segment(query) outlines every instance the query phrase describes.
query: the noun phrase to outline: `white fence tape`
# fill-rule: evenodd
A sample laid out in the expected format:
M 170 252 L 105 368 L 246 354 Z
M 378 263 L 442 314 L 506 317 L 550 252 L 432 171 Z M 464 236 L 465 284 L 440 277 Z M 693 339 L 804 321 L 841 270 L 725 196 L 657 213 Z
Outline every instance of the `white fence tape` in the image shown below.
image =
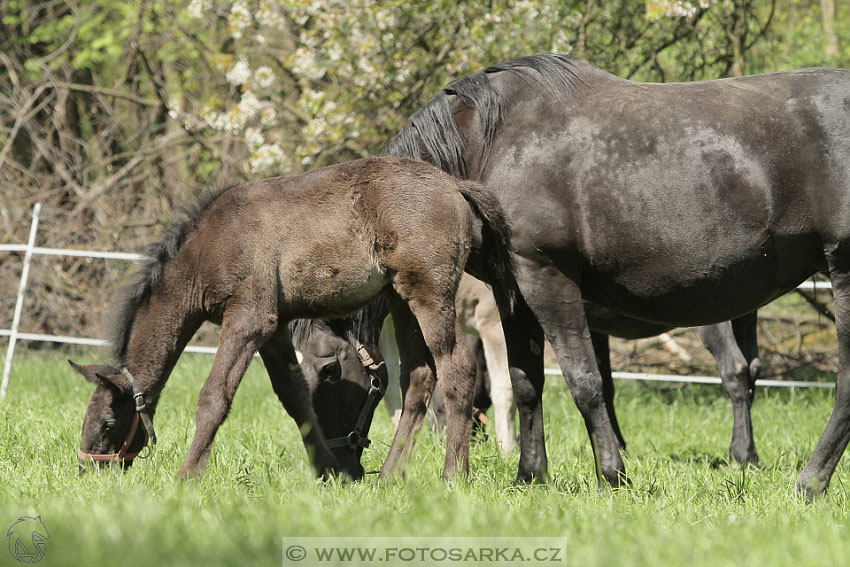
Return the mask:
M 33 217 L 28 244 L 0 244 L 0 252 L 25 252 L 24 268 L 16 302 L 16 306 L 11 329 L 0 329 L 0 337 L 9 337 L 9 342 L 0 389 L 0 401 L 5 397 L 12 366 L 12 361 L 17 340 L 49 342 L 87 346 L 104 346 L 106 341 L 99 339 L 17 332 L 27 281 L 30 262 L 33 255 L 46 255 L 138 261 L 144 259 L 144 255 L 132 253 L 48 248 L 34 246 L 41 204 L 36 204 L 33 211 Z M 675 382 L 706 384 L 722 384 L 720 377 L 702 376 L 686 376 L 615 372 L 611 375 L 616 379 Z M 834 388 L 834 383 L 826 382 L 809 382 L 774 380 L 758 380 L 758 386 Z M 798 288 L 804 290 L 831 290 L 830 282 L 810 281 L 801 284 Z M 185 352 L 216 354 L 216 347 L 188 346 Z M 547 368 L 544 374 L 552 376 L 562 376 L 560 370 Z

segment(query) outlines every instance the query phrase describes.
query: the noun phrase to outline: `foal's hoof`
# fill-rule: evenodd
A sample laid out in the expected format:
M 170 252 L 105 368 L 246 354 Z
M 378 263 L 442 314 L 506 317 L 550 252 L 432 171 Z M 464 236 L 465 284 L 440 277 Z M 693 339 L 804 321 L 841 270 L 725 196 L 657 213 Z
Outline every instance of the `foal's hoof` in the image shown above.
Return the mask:
M 392 468 L 382 467 L 377 478 L 381 482 L 404 482 L 406 479 L 406 471 L 400 468 Z
M 178 479 L 186 481 L 195 479 L 199 477 L 203 474 L 203 469 L 196 467 L 186 467 L 184 466 L 178 471 L 177 476 Z
M 820 478 L 813 474 L 807 474 L 804 470 L 798 477 L 796 484 L 796 489 L 804 498 L 808 502 L 812 502 L 817 497 L 824 493 L 828 487 L 829 481 Z

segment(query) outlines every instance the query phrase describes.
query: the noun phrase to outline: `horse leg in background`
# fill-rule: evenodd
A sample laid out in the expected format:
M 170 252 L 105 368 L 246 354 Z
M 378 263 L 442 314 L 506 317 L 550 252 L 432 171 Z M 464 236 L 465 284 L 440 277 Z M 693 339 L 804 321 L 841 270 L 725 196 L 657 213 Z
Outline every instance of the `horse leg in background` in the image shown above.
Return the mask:
M 797 489 L 810 499 L 826 490 L 836 466 L 850 441 L 850 264 L 845 250 L 840 250 L 841 245 L 836 245 L 830 250 L 825 251 L 832 286 L 835 305 L 836 327 L 838 342 L 839 365 L 836 381 L 834 409 L 810 459 L 797 478 L 796 485 Z
M 293 418 L 301 434 L 303 443 L 316 471 L 326 478 L 336 463 L 335 458 L 327 446 L 321 431 L 310 400 L 309 389 L 297 360 L 287 327 L 283 326 L 258 349 L 270 378 L 273 389 L 287 413 Z M 362 467 L 357 463 L 353 470 L 341 469 L 353 478 L 361 478 L 363 473 Z
M 254 354 L 267 338 L 277 330 L 278 316 L 276 310 L 253 307 L 243 307 L 234 300 L 234 306 L 224 314 L 221 329 L 221 338 L 211 371 L 200 392 L 196 414 L 196 429 L 194 438 L 189 451 L 178 473 L 183 479 L 198 476 L 205 469 L 216 432 L 227 416 L 235 393 Z
M 750 380 L 750 384 L 753 389 L 751 393 L 751 399 L 754 393 L 754 384 L 759 375 L 761 368 L 758 347 L 757 326 L 758 320 L 757 311 L 732 320 L 731 323 L 736 342 L 748 364 Z
M 476 436 L 485 441 L 488 437 L 486 427 L 487 423 L 486 412 L 493 406 L 490 394 L 490 382 L 481 339 L 478 335 L 464 332 L 464 338 L 475 361 L 475 369 L 474 382 L 472 434 L 473 440 Z M 435 397 L 439 388 L 435 389 Z
M 758 457 L 755 445 L 750 411 L 753 398 L 755 377 L 751 376 L 750 364 L 739 346 L 731 324 L 725 323 L 698 327 L 699 336 L 706 347 L 715 358 L 724 389 L 729 397 L 733 407 L 733 429 L 729 452 L 730 457 L 740 464 L 758 464 Z M 756 313 L 744 317 L 738 328 L 742 330 L 747 329 L 755 336 L 755 325 Z M 753 363 L 759 359 L 753 358 Z M 754 336 L 751 342 L 755 342 Z
M 393 317 L 387 317 L 382 327 L 379 338 L 379 348 L 386 364 L 389 381 L 386 392 L 383 398 L 384 407 L 389 414 L 394 427 L 397 428 L 401 417 L 403 394 L 400 383 L 400 361 L 395 332 Z
M 487 370 L 490 380 L 490 397 L 493 406 L 496 437 L 503 453 L 510 453 L 516 450 L 517 443 L 514 413 L 515 405 L 508 361 L 508 355 L 504 332 L 499 317 L 499 313 L 491 294 L 489 294 L 489 302 L 480 301 L 474 310 L 475 328 L 481 338 Z
M 433 359 L 428 351 L 418 324 L 406 303 L 397 298 L 386 297 L 394 324 L 396 340 L 400 361 L 400 370 L 399 379 L 402 395 L 402 411 L 390 449 L 382 468 L 379 477 L 383 479 L 396 475 L 402 475 L 416 434 L 422 426 L 430 399 L 436 384 L 436 372 Z
M 615 390 L 613 380 L 610 359 L 609 336 L 603 333 L 591 332 L 591 338 L 597 363 L 602 379 L 602 391 L 609 417 L 621 450 L 625 451 L 626 447 L 626 443 L 620 429 L 616 415 L 614 405 Z
M 532 309 L 552 346 L 575 403 L 584 419 L 593 450 L 600 490 L 606 482 L 615 488 L 629 482 L 626 476 L 618 439 L 613 427 L 603 393 L 602 377 L 598 368 L 580 291 L 573 281 L 553 265 L 535 263 L 525 260 L 517 263 L 518 271 L 522 276 L 518 281 L 526 301 Z M 528 281 L 534 281 L 530 287 Z
M 517 485 L 538 481 L 546 481 L 548 476 L 548 465 L 543 424 L 542 393 L 544 385 L 543 350 L 543 331 L 523 297 L 518 297 L 512 312 L 508 313 L 499 308 L 508 356 L 512 389 L 519 417 L 520 456 L 516 481 Z

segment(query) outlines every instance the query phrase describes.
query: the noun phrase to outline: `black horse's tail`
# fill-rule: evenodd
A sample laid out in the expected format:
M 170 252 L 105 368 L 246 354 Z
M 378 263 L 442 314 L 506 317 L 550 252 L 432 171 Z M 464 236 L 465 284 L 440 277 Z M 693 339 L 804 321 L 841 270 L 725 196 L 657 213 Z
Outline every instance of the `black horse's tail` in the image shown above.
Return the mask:
M 487 190 L 479 183 L 467 181 L 460 181 L 460 190 L 475 215 L 481 222 L 480 239 L 475 243 L 466 267 L 466 271 L 491 285 L 498 306 L 503 313 L 512 311 L 519 293 L 514 274 L 514 265 L 511 253 L 511 232 L 500 204 L 495 195 Z

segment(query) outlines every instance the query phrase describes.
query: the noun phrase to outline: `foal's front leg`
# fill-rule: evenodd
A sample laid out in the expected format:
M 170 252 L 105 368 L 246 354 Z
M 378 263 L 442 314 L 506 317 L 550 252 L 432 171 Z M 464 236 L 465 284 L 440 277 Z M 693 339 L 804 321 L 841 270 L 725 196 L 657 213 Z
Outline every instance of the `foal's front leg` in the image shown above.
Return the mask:
M 196 429 L 194 438 L 186 458 L 178 474 L 184 478 L 192 478 L 202 473 L 205 469 L 216 432 L 227 416 L 235 393 L 256 350 L 277 327 L 277 315 L 269 313 L 248 312 L 240 310 L 236 315 L 225 314 L 217 353 L 210 373 L 200 393 L 196 415 Z

